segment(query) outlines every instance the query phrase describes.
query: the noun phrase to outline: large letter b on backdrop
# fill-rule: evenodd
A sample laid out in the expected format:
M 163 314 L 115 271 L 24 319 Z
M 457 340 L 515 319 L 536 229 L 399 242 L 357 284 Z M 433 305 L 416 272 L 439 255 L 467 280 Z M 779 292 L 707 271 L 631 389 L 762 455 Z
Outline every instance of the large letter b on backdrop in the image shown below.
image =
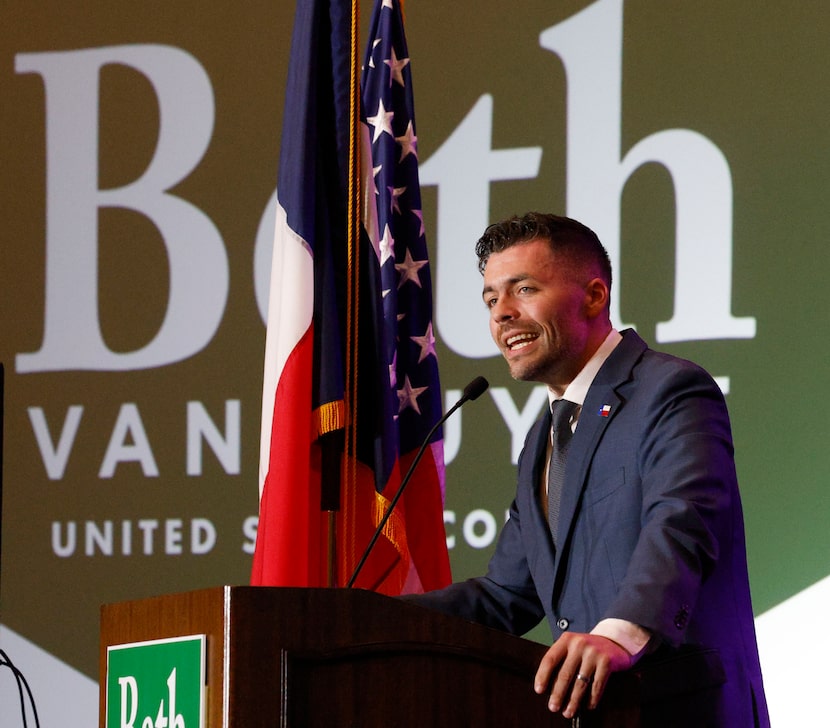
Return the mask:
M 218 229 L 204 213 L 189 202 L 168 192 L 197 166 L 208 146 L 213 131 L 214 103 L 211 83 L 202 66 L 190 55 L 177 48 L 155 45 L 133 45 L 60 52 L 17 54 L 17 73 L 39 73 L 44 79 L 46 98 L 47 219 L 44 338 L 40 351 L 17 355 L 18 372 L 70 370 L 129 370 L 162 366 L 194 355 L 211 340 L 223 315 L 228 292 L 228 257 Z M 154 339 L 136 351 L 121 353 L 112 351 L 103 340 L 99 323 L 98 298 L 98 210 L 109 206 L 135 210 L 150 219 L 161 233 L 169 264 L 169 298 L 164 320 Z M 100 190 L 98 184 L 99 73 L 106 64 L 123 64 L 140 72 L 151 82 L 159 104 L 159 128 L 156 152 L 140 178 L 118 188 Z

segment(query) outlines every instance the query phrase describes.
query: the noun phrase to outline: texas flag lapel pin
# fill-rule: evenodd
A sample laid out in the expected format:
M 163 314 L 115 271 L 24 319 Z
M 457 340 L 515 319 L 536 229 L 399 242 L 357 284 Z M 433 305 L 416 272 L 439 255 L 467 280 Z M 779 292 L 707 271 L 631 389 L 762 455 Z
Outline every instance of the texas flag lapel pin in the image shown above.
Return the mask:
M 611 405 L 605 404 L 599 409 L 598 414 L 599 416 L 607 418 L 610 414 L 611 410 Z

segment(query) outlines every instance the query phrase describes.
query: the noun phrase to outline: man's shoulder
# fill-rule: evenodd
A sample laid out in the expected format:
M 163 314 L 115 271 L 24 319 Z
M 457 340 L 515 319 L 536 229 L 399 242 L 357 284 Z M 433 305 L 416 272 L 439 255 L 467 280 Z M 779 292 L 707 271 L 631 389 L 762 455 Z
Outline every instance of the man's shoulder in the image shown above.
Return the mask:
M 623 339 L 607 361 L 601 376 L 596 379 L 614 387 L 614 379 L 618 385 L 624 382 L 644 382 L 659 388 L 661 382 L 674 381 L 684 381 L 700 386 L 718 388 L 713 377 L 700 365 L 688 359 L 653 349 L 634 331 L 629 329 L 622 332 Z
M 700 365 L 690 360 L 671 354 L 651 348 L 634 330 L 629 329 L 622 332 L 623 338 L 615 353 L 619 353 L 619 362 L 641 363 L 648 368 L 653 368 L 658 370 L 699 372 L 709 376 L 705 369 Z

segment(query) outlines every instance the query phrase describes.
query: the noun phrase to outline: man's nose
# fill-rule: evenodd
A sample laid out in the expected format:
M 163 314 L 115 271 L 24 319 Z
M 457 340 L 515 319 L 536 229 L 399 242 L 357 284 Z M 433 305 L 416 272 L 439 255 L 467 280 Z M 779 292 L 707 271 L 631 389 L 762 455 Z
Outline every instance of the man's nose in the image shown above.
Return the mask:
M 511 320 L 517 317 L 517 311 L 513 301 L 508 297 L 500 297 L 491 310 L 491 315 L 494 320 L 500 323 Z

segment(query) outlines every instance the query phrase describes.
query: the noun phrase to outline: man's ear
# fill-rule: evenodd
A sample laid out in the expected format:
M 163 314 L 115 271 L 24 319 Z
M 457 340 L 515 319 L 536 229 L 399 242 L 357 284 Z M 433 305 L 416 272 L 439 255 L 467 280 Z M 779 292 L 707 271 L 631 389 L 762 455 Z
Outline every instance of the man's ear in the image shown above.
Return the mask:
M 585 288 L 585 296 L 586 316 L 593 318 L 607 312 L 610 301 L 610 292 L 606 283 L 600 278 L 594 278 L 588 282 Z

